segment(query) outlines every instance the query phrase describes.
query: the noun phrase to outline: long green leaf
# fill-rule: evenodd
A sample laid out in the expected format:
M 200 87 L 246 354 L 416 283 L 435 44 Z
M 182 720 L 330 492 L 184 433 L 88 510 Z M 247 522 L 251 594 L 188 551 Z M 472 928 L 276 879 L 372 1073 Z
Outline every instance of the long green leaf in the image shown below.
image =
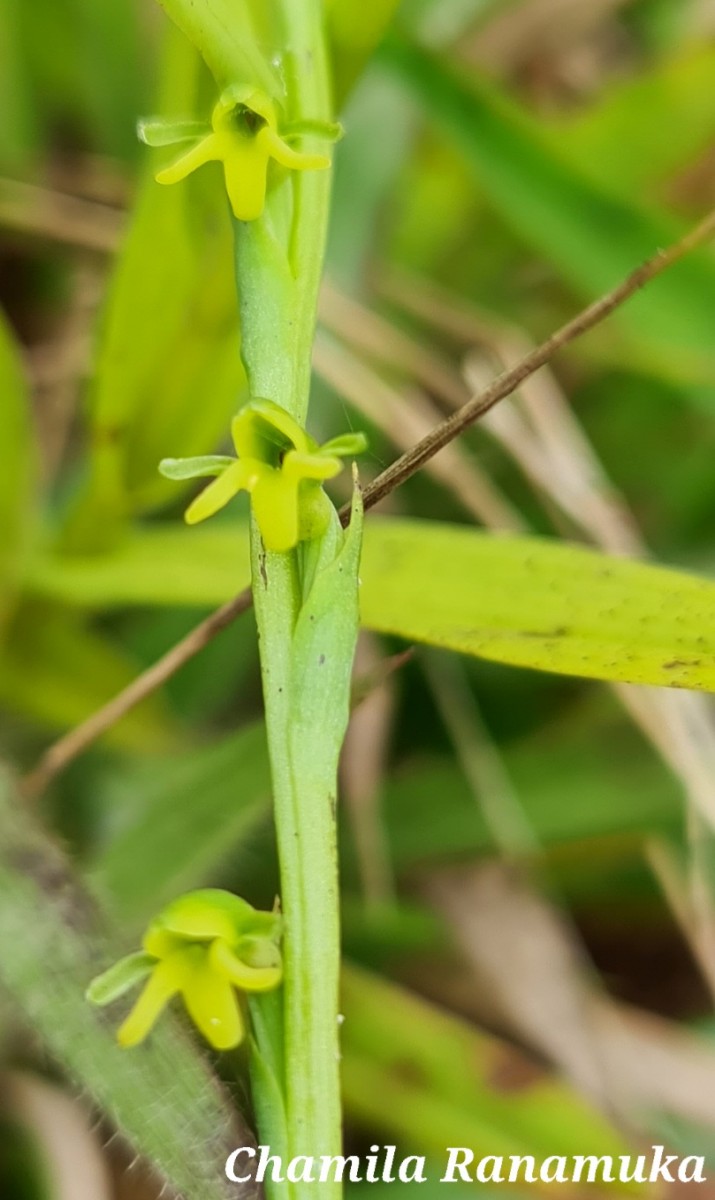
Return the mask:
M 575 289 L 589 299 L 600 295 L 615 285 L 640 262 L 677 236 L 676 226 L 596 185 L 550 146 L 540 126 L 484 80 L 460 74 L 447 63 L 409 44 L 392 42 L 384 58 L 419 101 L 428 117 L 461 152 L 478 182 L 502 217 Z M 711 378 L 715 357 L 711 314 L 715 303 L 715 265 L 704 252 L 690 256 L 663 275 L 619 311 L 614 319 L 629 339 L 633 354 L 642 365 L 690 378 Z
M 97 372 L 90 412 L 92 490 L 86 506 L 94 512 L 97 502 L 128 511 L 144 511 L 179 496 L 178 489 L 159 475 L 158 464 L 164 456 L 184 457 L 211 451 L 228 428 L 230 417 L 239 401 L 243 378 L 237 353 L 238 331 L 232 307 L 229 228 L 219 189 L 208 187 L 206 178 L 198 176 L 182 188 L 162 188 L 148 177 L 139 198 L 131 229 L 113 281 L 97 361 Z
M 250 568 L 247 526 L 215 523 L 192 529 L 176 524 L 139 527 L 115 548 L 103 554 L 48 554 L 37 556 L 28 569 L 26 583 L 34 592 L 71 605 L 90 608 L 114 607 L 118 605 L 199 606 L 221 602 L 250 583 Z
M 406 519 L 373 518 L 366 523 L 361 574 L 361 619 L 366 628 L 500 662 L 581 677 L 715 691 L 715 583 L 675 570 L 611 557 L 596 551 L 548 539 L 495 536 L 463 526 Z M 121 555 L 89 557 L 74 565 L 70 558 L 37 563 L 30 577 L 37 590 L 80 606 L 98 607 L 120 603 L 221 604 L 246 583 L 246 542 L 231 528 L 216 528 L 203 535 L 193 531 L 140 535 L 123 563 Z M 155 575 L 150 568 L 154 536 L 157 548 Z
M 75 612 L 47 603 L 27 600 L 15 613 L 8 631 L 7 643 L 0 661 L 0 704 L 5 710 L 55 730 L 66 729 L 82 721 L 134 680 L 138 667 L 101 633 L 88 627 Z M 110 729 L 106 735 L 110 743 L 138 751 L 169 750 L 179 732 L 159 699 L 152 697 Z
M 578 546 L 541 539 L 486 535 L 472 529 L 436 523 L 374 519 L 368 526 L 362 565 L 362 621 L 371 629 L 505 663 L 589 678 L 715 690 L 715 583 L 664 568 L 612 558 Z

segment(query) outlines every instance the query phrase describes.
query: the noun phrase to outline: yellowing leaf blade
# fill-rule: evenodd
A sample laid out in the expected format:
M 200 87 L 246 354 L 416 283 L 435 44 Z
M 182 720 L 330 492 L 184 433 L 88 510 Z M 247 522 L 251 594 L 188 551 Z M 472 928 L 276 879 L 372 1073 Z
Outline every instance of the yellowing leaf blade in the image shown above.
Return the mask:
M 493 536 L 463 527 L 428 522 L 381 520 L 370 522 L 362 566 L 362 620 L 370 629 L 504 663 L 570 675 L 643 684 L 715 690 L 715 583 L 663 568 L 609 557 L 585 548 L 543 539 Z

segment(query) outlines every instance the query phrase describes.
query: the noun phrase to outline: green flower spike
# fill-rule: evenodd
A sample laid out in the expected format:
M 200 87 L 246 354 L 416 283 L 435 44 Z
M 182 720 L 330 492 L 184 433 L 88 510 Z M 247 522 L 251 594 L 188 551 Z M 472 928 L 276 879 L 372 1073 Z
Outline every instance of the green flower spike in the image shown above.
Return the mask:
M 363 453 L 367 441 L 362 433 L 343 435 L 319 446 L 285 410 L 270 400 L 254 399 L 242 408 L 232 422 L 232 433 L 237 459 L 221 456 L 163 460 L 158 467 L 162 474 L 175 481 L 214 475 L 218 477 L 197 496 L 186 511 L 185 518 L 189 524 L 195 524 L 213 515 L 241 490 L 251 493 L 253 509 L 266 549 L 277 552 L 289 551 L 300 541 L 319 537 L 326 529 L 330 518 L 331 504 L 323 489 L 324 482 L 338 474 L 342 468 L 341 459 Z
M 279 133 L 276 105 L 265 93 L 248 85 L 232 85 L 223 92 L 213 111 L 210 125 L 199 122 L 172 122 L 159 119 L 141 120 L 138 126 L 139 137 L 149 146 L 162 146 L 190 142 L 194 143 L 176 162 L 158 172 L 155 178 L 160 184 L 171 184 L 182 180 L 199 167 L 211 161 L 220 161 L 223 165 L 226 187 L 234 215 L 240 221 L 253 221 L 262 214 L 265 203 L 270 160 L 289 170 L 312 170 L 329 168 L 330 160 L 328 156 L 300 152 L 292 148 L 286 139 L 304 132 L 313 132 L 332 139 L 339 135 L 339 127 L 319 124 L 300 126 Z
M 258 992 L 274 989 L 283 978 L 279 945 L 282 918 L 276 913 L 258 912 L 237 896 L 214 888 L 187 893 L 170 904 L 152 921 L 143 939 L 143 951 L 122 959 L 90 984 L 86 998 L 100 1006 L 109 1004 L 145 978 L 144 990 L 116 1035 L 122 1047 L 134 1046 L 145 1039 L 168 1002 L 180 993 L 189 1016 L 207 1041 L 219 1051 L 233 1048 L 242 1042 L 245 1029 L 235 989 Z

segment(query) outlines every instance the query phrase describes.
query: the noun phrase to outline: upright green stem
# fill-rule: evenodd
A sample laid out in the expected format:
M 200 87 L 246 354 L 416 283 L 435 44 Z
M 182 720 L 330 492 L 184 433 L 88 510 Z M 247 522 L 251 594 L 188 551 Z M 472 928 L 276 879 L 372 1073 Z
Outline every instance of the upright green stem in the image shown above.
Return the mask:
M 303 600 L 299 551 L 287 555 L 266 553 L 254 528 L 253 545 L 253 576 L 281 871 L 281 891 L 285 922 L 284 963 L 285 1078 L 288 1146 L 291 1155 L 339 1155 L 341 1148 L 338 1029 L 339 933 L 335 801 L 338 743 L 317 756 L 310 771 L 296 749 L 296 693 L 310 682 L 296 678 L 291 646 Z M 308 409 L 313 335 L 329 205 L 329 172 L 293 173 L 271 196 L 265 215 L 257 222 L 236 225 L 236 258 L 243 355 L 252 394 L 271 398 L 304 423 Z M 278 0 L 283 23 L 282 44 L 289 48 L 281 68 L 286 86 L 286 116 L 289 121 L 330 119 L 328 79 L 319 0 Z M 321 1184 L 325 1197 L 340 1195 L 340 1184 Z M 299 736 L 303 745 L 312 742 L 311 730 L 302 726 Z M 311 1185 L 298 1183 L 291 1194 L 299 1198 Z M 316 742 L 323 742 L 322 729 L 314 730 Z
M 248 223 L 235 222 L 237 277 L 242 336 L 242 353 L 253 395 L 273 399 L 303 423 L 308 410 L 312 352 L 318 293 L 321 278 L 330 202 L 330 171 L 293 172 L 283 185 L 273 191 L 262 219 Z M 286 51 L 282 65 L 286 88 L 284 109 L 287 122 L 314 120 L 329 123 L 331 116 L 327 63 L 319 0 L 278 0 L 283 18 L 283 43 L 291 49 Z
M 338 1057 L 338 1000 L 339 938 L 336 840 L 335 833 L 335 761 L 316 762 L 312 775 L 298 773 L 291 750 L 293 681 L 288 657 L 284 652 L 286 633 L 295 624 L 297 608 L 286 566 L 257 549 L 255 557 L 256 579 L 254 590 L 261 643 L 265 705 L 273 778 L 274 807 L 281 867 L 281 893 L 285 922 L 284 959 L 285 973 L 284 998 L 286 1093 L 289 1150 L 291 1154 L 330 1155 L 340 1154 L 341 1132 Z

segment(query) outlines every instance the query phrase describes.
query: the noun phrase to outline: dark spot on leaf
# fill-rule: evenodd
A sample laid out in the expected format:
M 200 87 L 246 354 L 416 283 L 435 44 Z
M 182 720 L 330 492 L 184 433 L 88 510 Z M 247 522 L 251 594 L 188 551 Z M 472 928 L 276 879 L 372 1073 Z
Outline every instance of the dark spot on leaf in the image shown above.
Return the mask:
M 519 636 L 527 638 L 549 639 L 550 638 L 561 638 L 568 635 L 570 632 L 569 628 L 565 626 L 558 626 L 551 629 L 541 630 L 523 630 L 519 631 Z

